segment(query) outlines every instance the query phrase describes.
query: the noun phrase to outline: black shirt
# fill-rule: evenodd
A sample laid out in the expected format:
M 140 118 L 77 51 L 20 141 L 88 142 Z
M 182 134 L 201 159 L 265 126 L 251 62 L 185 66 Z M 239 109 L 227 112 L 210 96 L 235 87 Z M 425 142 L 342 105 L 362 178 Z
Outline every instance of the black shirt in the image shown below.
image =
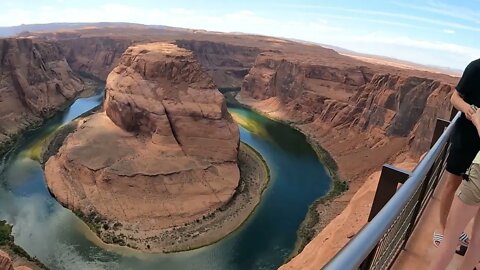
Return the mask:
M 478 107 L 480 107 L 480 58 L 470 63 L 466 68 L 456 88 L 456 89 L 462 96 L 465 102 L 476 105 Z
M 480 108 L 480 59 L 477 59 L 469 64 L 466 68 L 456 88 L 456 89 L 463 98 L 464 101 L 469 104 L 472 104 Z M 463 113 L 462 115 L 462 119 L 464 123 L 468 122 L 469 124 L 473 126 L 469 120 L 468 121 Z

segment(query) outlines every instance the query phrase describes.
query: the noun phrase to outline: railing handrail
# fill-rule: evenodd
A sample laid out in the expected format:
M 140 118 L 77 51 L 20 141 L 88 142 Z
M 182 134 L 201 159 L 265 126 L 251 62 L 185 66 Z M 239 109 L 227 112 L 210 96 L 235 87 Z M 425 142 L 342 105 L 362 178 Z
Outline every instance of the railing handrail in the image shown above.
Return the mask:
M 391 226 L 404 208 L 432 167 L 436 159 L 441 153 L 443 148 L 447 143 L 453 131 L 454 125 L 460 117 L 460 113 L 457 113 L 456 115 L 437 141 L 420 162 L 410 176 L 383 208 L 347 245 L 340 250 L 337 254 L 323 269 L 327 270 L 350 269 L 358 269 L 359 267 L 376 246 L 383 236 Z

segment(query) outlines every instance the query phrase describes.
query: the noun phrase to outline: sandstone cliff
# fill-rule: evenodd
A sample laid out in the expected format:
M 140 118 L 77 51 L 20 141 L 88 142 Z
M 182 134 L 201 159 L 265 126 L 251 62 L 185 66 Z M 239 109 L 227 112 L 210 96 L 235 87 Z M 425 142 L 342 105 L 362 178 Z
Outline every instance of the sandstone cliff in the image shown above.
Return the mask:
M 210 75 L 219 87 L 240 87 L 244 77 L 248 74 L 248 72 L 253 65 L 257 55 L 262 51 L 258 48 L 254 47 L 234 45 L 222 42 L 217 42 L 198 40 L 176 40 L 177 47 L 178 46 L 192 51 L 202 66 Z
M 3 145 L 23 130 L 39 123 L 44 119 L 61 108 L 68 101 L 75 97 L 83 88 L 83 83 L 78 77 L 74 75 L 59 48 L 55 43 L 50 42 L 34 41 L 30 39 L 18 38 L 20 39 L 0 39 L 0 154 Z
M 234 45 L 218 41 L 208 41 L 198 40 L 180 39 L 175 42 L 177 46 L 192 51 L 194 55 L 216 84 L 220 87 L 240 87 L 243 79 L 253 65 L 256 57 L 260 52 L 260 49 L 254 47 Z M 105 80 L 110 72 L 118 63 L 122 54 L 128 46 L 134 43 L 142 43 L 150 41 L 164 40 L 168 40 L 168 37 L 152 37 L 135 40 L 124 37 L 70 37 L 57 40 L 60 45 L 64 53 L 67 57 L 67 61 L 76 72 L 90 74 L 95 76 L 100 79 Z
M 259 55 L 253 68 L 245 78 L 239 98 L 274 117 L 294 124 L 327 147 L 335 157 L 341 158 L 348 149 L 351 153 L 365 145 L 370 149 L 379 148 L 396 139 L 404 139 L 404 145 L 411 154 L 418 156 L 428 149 L 436 117 L 448 118 L 451 108 L 448 100 L 453 88 L 453 78 L 421 72 L 415 76 L 416 72 L 410 72 L 370 66 L 352 59 L 352 65 L 346 66 L 326 63 L 319 59 L 288 55 L 278 52 L 264 52 Z M 363 143 L 350 149 L 338 146 L 368 133 Z M 341 142 L 332 140 L 333 137 L 342 138 Z M 391 152 L 389 158 L 401 149 L 396 148 L 396 152 Z M 382 165 L 375 162 L 374 166 Z M 346 172 L 350 177 L 352 172 Z M 328 141 L 335 141 L 332 145 Z
M 350 65 L 304 55 L 285 54 L 281 52 L 270 51 L 261 53 L 257 58 L 254 66 L 245 78 L 238 100 L 274 118 L 291 123 L 328 151 L 338 163 L 341 177 L 349 182 L 350 190 L 343 196 L 327 207 L 319 205 L 318 210 L 321 221 L 316 228 L 317 234 L 346 207 L 354 207 L 349 202 L 373 171 L 378 170 L 385 163 L 396 161 L 401 163 L 404 158 L 418 159 L 429 147 L 437 117 L 448 119 L 451 108 L 449 100 L 456 79 L 448 76 L 419 71 L 399 69 L 372 65 L 352 59 Z M 325 262 L 347 242 L 349 232 L 335 230 L 346 225 L 338 222 L 328 226 L 327 232 L 334 230 L 339 234 L 333 238 L 322 233 L 314 239 L 307 249 L 281 269 L 318 269 L 320 261 Z M 363 220 L 359 215 L 368 215 L 368 213 L 352 213 L 346 210 L 341 215 L 348 215 L 353 219 Z M 327 249 L 322 249 L 327 237 L 333 239 Z M 314 254 L 331 254 L 327 256 L 318 256 Z
M 69 135 L 57 154 L 47 161 L 45 171 L 48 187 L 58 200 L 67 207 L 102 225 L 100 235 L 105 241 L 127 244 L 140 249 L 155 251 L 170 250 L 176 243 L 167 239 L 174 229 L 209 216 L 232 199 L 239 182 L 239 170 L 236 162 L 239 143 L 239 130 L 229 114 L 223 97 L 210 77 L 203 71 L 191 52 L 166 43 L 152 43 L 129 47 L 122 56 L 118 66 L 108 75 L 104 111 L 80 121 L 75 132 Z
M 75 72 L 93 75 L 101 80 L 105 80 L 110 72 L 116 67 L 120 58 L 123 53 L 133 41 L 130 39 L 103 37 L 69 37 L 69 38 L 57 40 L 57 42 L 62 49 L 67 61 Z

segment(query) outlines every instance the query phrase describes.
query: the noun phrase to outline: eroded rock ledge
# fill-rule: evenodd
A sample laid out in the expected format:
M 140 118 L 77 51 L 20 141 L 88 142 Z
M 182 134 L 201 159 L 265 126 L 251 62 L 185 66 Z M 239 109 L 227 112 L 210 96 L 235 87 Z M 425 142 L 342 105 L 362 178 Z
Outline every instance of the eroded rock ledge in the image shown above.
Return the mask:
M 160 236 L 176 228 L 208 217 L 231 200 L 239 184 L 240 175 L 237 161 L 239 142 L 239 130 L 227 110 L 224 99 L 209 76 L 205 73 L 189 51 L 164 42 L 130 46 L 122 56 L 119 64 L 110 74 L 107 80 L 104 110 L 80 121 L 75 131 L 66 138 L 58 153 L 47 161 L 45 168 L 47 185 L 58 201 L 78 214 L 103 226 L 96 228 L 104 241 L 129 245 L 135 248 L 156 252 L 175 250 L 174 243 L 165 243 Z

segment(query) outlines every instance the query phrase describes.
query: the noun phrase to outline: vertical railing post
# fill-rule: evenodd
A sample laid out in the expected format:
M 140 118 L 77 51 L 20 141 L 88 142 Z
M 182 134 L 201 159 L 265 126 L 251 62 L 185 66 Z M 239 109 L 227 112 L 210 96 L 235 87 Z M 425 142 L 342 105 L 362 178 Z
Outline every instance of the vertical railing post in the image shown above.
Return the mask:
M 399 183 L 404 183 L 408 178 L 410 176 L 410 172 L 400 169 L 386 163 L 382 168 L 382 169 L 379 181 L 377 187 L 371 210 L 369 216 L 368 221 L 371 221 L 392 197 L 396 193 Z
M 386 163 L 382 168 L 381 174 L 379 180 L 369 216 L 368 221 L 369 222 L 376 216 L 385 205 L 393 196 L 396 193 L 399 183 L 403 183 L 410 177 L 410 172 L 400 169 Z M 360 270 L 365 270 L 369 269 L 372 262 L 375 256 L 378 244 L 360 266 Z
M 430 181 L 436 181 L 431 179 L 433 175 L 435 169 L 438 162 L 442 162 L 445 156 L 443 152 L 441 155 L 430 169 L 426 177 L 423 181 L 417 203 L 415 207 L 409 224 L 405 236 L 405 240 L 401 248 L 404 249 L 407 243 L 407 242 L 414 230 L 418 215 L 419 215 L 422 207 L 422 203 L 426 195 L 427 191 Z M 436 143 L 450 122 L 442 119 L 437 119 L 432 139 L 430 149 Z

